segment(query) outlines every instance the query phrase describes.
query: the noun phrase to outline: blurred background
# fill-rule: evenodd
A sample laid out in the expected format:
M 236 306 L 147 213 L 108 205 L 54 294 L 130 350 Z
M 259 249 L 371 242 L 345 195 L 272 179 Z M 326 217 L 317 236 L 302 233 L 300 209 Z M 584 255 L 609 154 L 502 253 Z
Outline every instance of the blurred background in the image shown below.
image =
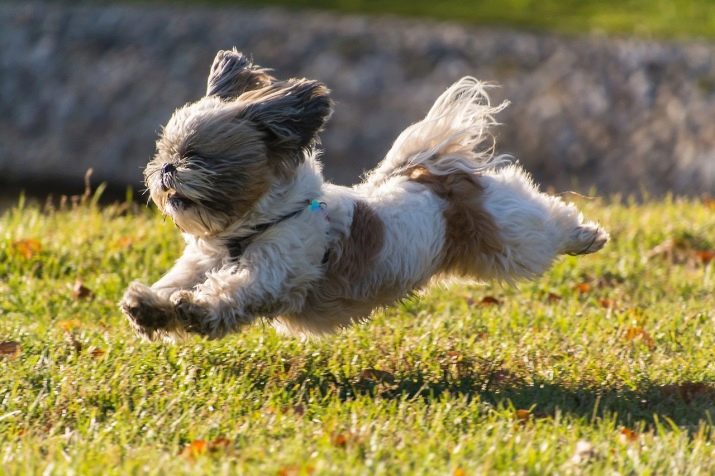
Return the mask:
M 128 186 L 141 190 L 141 170 L 153 153 L 156 134 L 175 108 L 204 94 L 207 72 L 216 51 L 236 46 L 280 77 L 301 76 L 322 80 L 332 89 L 337 109 L 323 136 L 325 171 L 331 181 L 350 185 L 382 158 L 399 131 L 423 116 L 436 97 L 453 81 L 466 74 L 501 86 L 490 90 L 494 103 L 508 98 L 512 105 L 499 116 L 497 152 L 512 154 L 548 188 L 588 193 L 660 196 L 670 191 L 686 195 L 715 194 L 715 2 L 708 0 L 337 0 L 246 2 L 184 0 L 177 5 L 166 2 L 13 2 L 0 4 L 0 195 L 15 199 L 20 188 L 35 196 L 82 192 L 85 170 L 94 168 L 94 182 L 107 181 L 111 193 L 122 195 Z

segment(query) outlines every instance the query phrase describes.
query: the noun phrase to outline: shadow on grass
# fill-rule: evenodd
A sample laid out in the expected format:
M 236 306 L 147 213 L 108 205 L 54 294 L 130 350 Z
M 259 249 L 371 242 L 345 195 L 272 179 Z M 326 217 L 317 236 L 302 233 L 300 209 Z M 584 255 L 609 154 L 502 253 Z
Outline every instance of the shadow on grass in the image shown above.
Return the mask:
M 440 378 L 415 372 L 398 377 L 381 370 L 367 369 L 356 375 L 337 375 L 325 370 L 318 375 L 310 372 L 292 376 L 280 382 L 271 378 L 254 380 L 257 389 L 264 390 L 273 385 L 279 385 L 298 399 L 317 394 L 324 397 L 335 396 L 345 401 L 362 395 L 378 399 L 420 400 L 429 403 L 445 396 L 460 397 L 488 402 L 498 407 L 512 407 L 516 409 L 530 409 L 534 418 L 549 418 L 559 413 L 564 416 L 591 419 L 607 418 L 615 420 L 617 424 L 632 428 L 652 429 L 656 422 L 674 425 L 689 432 L 696 431 L 703 422 L 710 424 L 715 413 L 715 383 L 688 381 L 665 385 L 646 382 L 636 389 L 618 387 L 558 384 L 534 381 L 528 382 L 503 370 L 496 370 L 486 373 L 462 375 L 446 372 Z

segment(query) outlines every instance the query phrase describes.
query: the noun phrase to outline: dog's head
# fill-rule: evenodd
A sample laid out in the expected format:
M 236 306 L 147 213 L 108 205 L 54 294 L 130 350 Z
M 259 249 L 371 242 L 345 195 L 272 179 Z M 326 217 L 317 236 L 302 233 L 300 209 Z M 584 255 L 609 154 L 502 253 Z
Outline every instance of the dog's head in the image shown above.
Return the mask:
M 158 141 L 156 154 L 144 171 L 146 185 L 153 200 L 165 215 L 169 215 L 181 230 L 196 236 L 208 236 L 221 232 L 247 214 L 261 197 L 275 184 L 289 179 L 317 140 L 317 135 L 330 115 L 332 106 L 327 88 L 319 82 L 303 79 L 277 81 L 264 69 L 254 66 L 241 54 L 233 50 L 219 52 L 211 68 L 206 96 L 177 110 L 163 129 Z

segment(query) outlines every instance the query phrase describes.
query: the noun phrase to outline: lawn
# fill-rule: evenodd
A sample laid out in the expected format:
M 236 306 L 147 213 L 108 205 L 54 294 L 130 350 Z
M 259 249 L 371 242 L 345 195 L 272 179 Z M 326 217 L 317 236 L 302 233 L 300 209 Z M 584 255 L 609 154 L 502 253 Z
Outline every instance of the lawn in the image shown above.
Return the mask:
M 133 336 L 116 304 L 129 280 L 154 281 L 182 251 L 179 233 L 152 210 L 130 203 L 102 207 L 87 197 L 51 207 L 20 203 L 0 216 L 0 466 L 3 474 L 396 474 L 472 475 L 488 472 L 586 474 L 712 474 L 715 470 L 715 362 L 714 262 L 715 202 L 666 198 L 639 204 L 621 200 L 578 200 L 588 216 L 599 220 L 612 232 L 612 242 L 598 255 L 562 259 L 545 277 L 512 288 L 495 285 L 457 284 L 429 289 L 425 294 L 374 316 L 373 321 L 321 340 L 303 341 L 278 335 L 266 324 L 218 342 L 194 339 L 175 345 L 142 342 Z
M 711 0 L 470 0 L 262 0 L 181 0 L 186 3 L 200 3 L 216 5 L 244 4 L 257 5 L 276 5 L 317 9 L 326 9 L 340 12 L 372 14 L 389 14 L 437 19 L 492 26 L 505 26 L 526 29 L 555 31 L 568 34 L 599 33 L 614 35 L 635 35 L 643 37 L 672 38 L 715 38 L 715 2 Z

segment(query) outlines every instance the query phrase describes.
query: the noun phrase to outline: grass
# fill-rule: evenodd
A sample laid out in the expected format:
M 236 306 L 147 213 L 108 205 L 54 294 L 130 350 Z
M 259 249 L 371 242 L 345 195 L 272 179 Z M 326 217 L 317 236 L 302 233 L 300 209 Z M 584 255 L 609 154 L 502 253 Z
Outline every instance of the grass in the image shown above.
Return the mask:
M 714 261 L 715 217 L 712 201 L 666 199 L 644 203 L 581 203 L 588 216 L 599 220 L 612 232 L 613 240 L 599 255 L 561 260 L 544 278 L 512 288 L 459 284 L 432 289 L 420 297 L 375 315 L 373 321 L 327 339 L 304 342 L 280 336 L 264 324 L 216 343 L 195 339 L 174 346 L 137 341 L 115 305 L 129 280 L 154 281 L 182 251 L 179 234 L 152 211 L 128 203 L 103 207 L 87 196 L 81 203 L 51 210 L 21 202 L 0 217 L 0 343 L 0 370 L 0 466 L 3 474 L 476 474 L 504 471 L 513 474 L 712 474 L 715 470 L 715 363 Z
M 715 2 L 711 0 L 475 0 L 471 1 L 457 0 L 241 0 L 182 0 L 186 3 L 274 5 L 331 10 L 341 12 L 372 14 L 390 14 L 448 20 L 485 25 L 497 25 L 530 29 L 554 31 L 569 34 L 597 33 L 665 38 L 715 38 Z

